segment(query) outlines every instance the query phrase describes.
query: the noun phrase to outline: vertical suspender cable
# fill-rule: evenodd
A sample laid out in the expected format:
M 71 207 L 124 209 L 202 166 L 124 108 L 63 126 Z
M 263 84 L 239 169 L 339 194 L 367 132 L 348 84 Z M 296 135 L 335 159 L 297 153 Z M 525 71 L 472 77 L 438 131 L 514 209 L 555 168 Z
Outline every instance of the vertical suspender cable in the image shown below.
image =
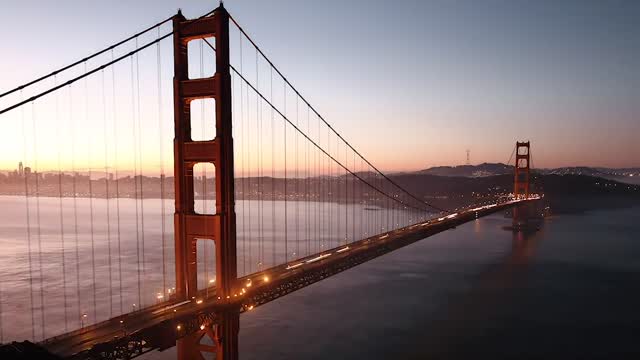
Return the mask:
M 349 243 L 348 238 L 348 230 L 349 226 L 348 217 L 348 202 L 349 204 L 348 197 L 348 173 L 346 169 L 345 168 L 344 183 L 344 197 L 345 219 L 345 244 Z M 345 167 L 347 163 L 348 165 L 348 148 L 345 142 Z
M 324 232 L 327 228 L 325 219 L 327 211 L 326 210 L 326 197 L 327 193 L 326 186 L 326 175 L 324 159 L 323 154 L 319 152 L 319 169 L 321 177 L 320 186 L 321 191 L 320 194 L 321 203 L 320 208 L 320 227 L 319 231 L 320 235 L 320 243 L 321 251 L 324 246 L 324 237 L 325 233 Z M 321 139 L 323 135 L 319 135 L 319 139 Z
M 299 166 L 298 161 L 298 133 L 296 133 L 295 140 L 295 191 L 294 195 L 295 205 L 295 216 L 296 238 L 296 256 L 300 257 L 299 243 L 300 239 L 299 232 L 299 179 L 299 174 L 298 170 Z M 298 97 L 296 97 L 296 127 L 299 123 Z
M 92 270 L 93 307 L 93 321 L 97 323 L 97 296 L 95 254 L 94 218 L 93 195 L 92 181 L 91 146 L 92 146 L 91 135 L 89 135 L 88 142 L 87 156 L 88 172 L 89 203 L 90 207 L 89 211 L 90 217 L 91 256 Z M 85 110 L 85 122 L 89 124 L 89 111 L 88 88 L 88 81 L 86 77 L 84 79 L 84 88 L 85 96 L 84 94 Z M 85 61 L 84 66 L 86 74 L 87 71 L 87 65 Z
M 118 119 L 116 105 L 116 92 L 115 69 L 115 65 L 111 67 L 112 73 L 112 92 L 113 132 L 115 141 L 114 142 L 114 173 L 115 179 L 116 201 L 116 216 L 117 222 L 116 226 L 117 234 L 117 240 L 119 283 L 119 313 L 122 314 L 124 310 L 123 307 L 123 290 L 122 267 L 121 240 L 120 205 L 120 192 L 119 186 L 120 184 L 118 166 L 119 166 L 118 159 L 118 142 L 117 129 Z M 111 53 L 112 61 L 114 58 L 114 53 L 112 49 Z
M 103 116 L 104 151 L 104 166 L 105 186 L 106 208 L 107 234 L 108 262 L 108 280 L 109 284 L 108 288 L 109 308 L 109 318 L 113 318 L 113 304 L 112 273 L 112 260 L 111 237 L 110 199 L 109 169 L 107 125 L 106 92 L 105 77 L 104 68 L 101 72 L 102 82 L 102 94 Z
M 163 111 L 162 110 L 162 90 L 161 51 L 161 45 L 159 41 L 157 44 L 157 76 L 158 98 L 158 118 L 159 140 L 160 182 L 161 217 L 161 223 L 162 271 L 162 293 L 167 295 L 166 270 L 166 226 L 165 222 L 166 218 L 165 201 L 165 184 L 164 151 Z M 157 37 L 160 38 L 160 25 L 157 28 Z
M 240 111 L 241 129 L 242 139 L 241 144 L 242 152 L 241 156 L 242 162 L 241 172 L 242 182 L 242 191 L 243 195 L 242 200 L 242 212 L 243 216 L 242 227 L 242 241 L 243 263 L 243 272 L 247 275 L 246 262 L 246 257 L 247 253 L 246 248 L 246 240 L 247 236 L 246 227 L 246 211 L 245 206 L 249 198 L 249 196 L 246 190 L 247 177 L 245 173 L 245 155 L 248 151 L 245 150 L 245 144 L 249 144 L 245 135 L 245 126 L 243 110 L 244 91 L 243 90 L 243 82 L 239 82 L 240 100 Z M 239 35 L 240 72 L 242 72 L 242 35 L 240 32 Z M 249 244 L 249 272 L 251 272 L 251 244 Z
M 393 204 L 394 202 L 390 200 L 387 205 L 387 214 L 388 220 L 387 231 L 391 231 L 393 227 Z M 390 193 L 393 197 L 393 189 L 391 186 L 389 190 Z
M 306 214 L 305 228 L 307 243 L 306 251 L 306 255 L 311 255 L 310 222 L 310 176 L 310 164 L 309 143 L 307 140 L 306 145 L 305 157 L 306 173 L 306 187 Z M 309 107 L 307 107 L 307 131 L 311 134 L 310 128 Z
M 352 241 L 356 241 L 357 240 L 356 235 L 356 211 L 357 201 L 356 203 L 357 196 L 356 192 L 357 190 L 356 185 L 358 185 L 356 176 L 352 176 Z M 352 158 L 354 171 L 357 171 L 355 157 L 355 152 L 352 153 Z
M 77 176 L 75 162 L 75 119 L 73 115 L 72 85 L 70 83 L 69 88 L 70 95 L 69 100 L 69 110 L 71 126 L 71 152 L 72 184 L 74 224 L 75 259 L 76 269 L 76 301 L 78 326 L 81 326 L 82 322 L 81 294 L 80 285 L 80 260 L 79 251 L 80 249 L 78 229 L 77 189 Z
M 67 301 L 66 286 L 66 273 L 65 252 L 64 225 L 63 202 L 63 194 L 62 183 L 63 175 L 61 167 L 61 155 L 60 144 L 58 141 L 57 146 L 58 187 L 58 196 L 60 233 L 61 251 L 62 270 L 63 296 L 64 316 L 65 332 L 69 331 L 68 330 Z M 61 122 L 59 114 L 59 94 L 56 92 L 56 138 L 59 142 L 60 136 L 60 122 Z M 54 76 L 54 81 L 57 86 L 57 76 Z
M 131 56 L 130 61 L 131 66 L 130 70 L 131 88 L 131 106 L 133 123 L 132 126 L 132 132 L 134 151 L 133 149 L 134 171 L 134 175 L 133 179 L 134 183 L 135 210 L 136 236 L 137 275 L 138 289 L 137 294 L 137 304 L 141 306 L 142 296 L 142 285 L 140 261 L 140 240 L 139 221 L 138 192 L 137 179 L 138 175 L 137 170 L 138 166 L 137 161 L 137 139 L 135 122 L 136 122 L 135 100 L 134 75 L 134 58 Z M 134 309 L 136 307 L 134 303 Z
M 37 131 L 35 103 L 32 101 L 33 140 L 33 148 L 35 181 L 36 209 L 37 236 L 38 248 L 39 277 L 40 283 L 40 304 L 41 308 L 40 311 L 42 327 L 42 338 L 44 341 L 46 327 L 44 310 L 45 312 L 44 299 L 44 276 L 42 262 L 42 244 L 41 227 L 40 204 L 40 198 L 39 179 L 40 175 L 38 164 L 38 159 L 37 146 L 38 142 L 37 135 Z
M 247 224 L 248 232 L 245 237 L 248 235 L 249 241 L 249 272 L 252 272 L 254 260 L 252 257 L 252 247 L 253 249 L 252 241 L 251 212 L 252 203 L 250 202 L 252 189 L 251 180 L 251 170 L 250 147 L 250 138 L 249 109 L 246 109 L 246 133 L 245 140 L 247 147 L 245 151 L 247 166 L 247 173 L 244 182 L 248 188 L 245 192 L 245 196 L 247 200 Z M 239 52 L 240 56 L 240 71 L 241 75 L 244 74 L 243 69 L 243 53 L 242 36 L 241 34 L 240 43 L 240 48 Z M 241 109 L 244 109 L 245 97 L 245 91 L 243 88 L 243 84 L 242 82 L 240 87 L 241 95 Z M 245 102 L 248 104 L 248 97 Z
M 331 160 L 328 156 L 324 156 L 327 162 L 327 177 L 326 175 L 327 183 L 327 214 L 325 218 L 326 224 L 326 229 L 328 229 L 327 243 L 327 247 L 331 246 L 332 230 L 331 221 L 332 220 L 331 215 L 331 183 L 333 180 L 331 177 Z M 327 125 L 327 153 L 331 155 L 331 138 L 329 135 L 329 128 Z
M 272 196 L 271 207 L 272 215 L 271 213 L 272 225 L 272 261 L 275 265 L 276 261 L 276 213 L 275 206 L 276 196 L 276 192 L 275 161 L 275 127 L 274 110 L 275 109 L 271 108 L 271 121 L 270 125 L 271 129 L 271 177 L 272 185 L 271 190 Z M 270 102 L 273 103 L 273 69 L 271 66 L 270 71 Z
M 27 237 L 28 255 L 29 277 L 30 302 L 31 316 L 31 320 L 32 338 L 34 342 L 36 340 L 35 333 L 35 313 L 34 296 L 32 256 L 31 231 L 30 211 L 29 196 L 30 196 L 27 172 L 25 171 L 24 175 L 25 197 L 25 202 L 27 226 L 26 233 Z M 22 126 L 23 148 L 23 156 L 26 164 L 27 152 L 26 120 L 24 113 L 24 108 L 21 108 L 22 113 Z M 22 95 L 22 89 L 20 93 Z
M 140 79 L 139 56 L 139 52 L 136 52 L 135 56 L 136 66 L 136 83 L 137 93 L 136 97 L 137 103 L 137 115 L 138 120 L 137 124 L 138 128 L 138 167 L 140 171 L 139 173 L 140 199 L 140 209 L 141 231 L 141 246 L 142 268 L 143 281 L 142 284 L 142 292 L 146 294 L 145 290 L 146 270 L 145 243 L 145 222 L 144 199 L 143 175 L 142 148 L 142 135 L 141 126 L 142 120 L 141 113 L 140 90 Z M 144 297 L 141 300 L 141 307 L 144 306 Z M 138 49 L 138 38 L 136 38 L 136 49 Z
M 33 143 L 34 171 L 35 179 L 36 214 L 38 254 L 40 289 L 40 304 L 41 308 L 40 310 L 42 329 L 42 339 L 44 339 L 46 327 L 44 310 L 45 312 L 44 299 L 44 276 L 42 262 L 42 241 L 41 228 L 40 199 L 39 178 L 41 175 L 39 171 L 37 146 L 38 142 L 37 135 L 37 124 L 35 103 L 32 101 Z
M 259 151 L 258 152 L 258 183 L 259 205 L 258 214 L 259 212 L 259 238 L 262 245 L 261 247 L 263 262 L 267 263 L 264 255 L 264 246 L 265 242 L 264 235 L 264 187 L 263 172 L 264 174 L 263 165 L 263 151 L 262 146 L 263 142 L 262 105 L 261 100 L 256 93 L 256 114 L 258 126 L 258 137 L 257 142 Z M 259 72 L 258 55 L 256 50 L 255 56 L 256 86 L 259 90 Z M 275 266 L 275 263 L 271 265 Z
M 242 129 L 237 121 L 232 128 L 233 132 L 232 137 L 236 139 L 234 147 L 234 157 L 237 161 L 234 162 L 234 174 L 238 174 L 242 163 L 241 154 L 242 140 L 238 140 L 241 137 Z M 232 97 L 232 113 L 237 114 L 237 109 L 238 107 L 235 94 L 236 82 L 235 78 L 237 75 L 231 72 L 230 77 Z M 237 258 L 243 257 L 237 264 L 238 274 L 239 277 L 246 275 L 245 268 L 245 255 L 243 250 L 242 253 L 237 254 Z M 241 188 L 238 178 L 234 176 L 235 187 L 234 185 L 236 204 L 241 200 L 240 194 Z M 244 238 L 244 232 L 242 231 L 242 236 L 237 235 L 237 241 L 243 244 Z M 244 214 L 242 214 L 242 221 L 244 227 Z M 237 226 L 237 234 L 239 233 L 240 226 Z M 240 218 L 237 212 L 236 214 L 236 219 Z M 215 255 L 215 242 L 214 244 L 214 257 Z M 214 192 L 215 190 L 215 179 L 214 181 Z M 240 205 L 237 205 L 237 209 L 239 209 Z M 215 177 L 215 169 L 214 171 L 214 179 Z M 214 277 L 215 275 L 215 268 L 214 270 Z M 242 265 L 242 271 L 240 268 Z M 239 250 L 238 245 L 237 248 Z
M 372 233 L 372 235 L 378 234 L 380 229 L 379 224 L 380 216 L 380 211 L 376 211 L 372 214 L 374 218 L 374 230 Z M 373 172 L 374 179 L 374 183 L 376 187 L 380 188 L 380 184 L 381 182 L 379 178 L 377 173 Z M 375 191 L 375 196 L 374 201 L 376 208 L 376 210 L 378 210 L 380 198 L 380 193 L 376 192 Z
M 332 222 L 333 224 L 332 211 L 333 203 L 332 184 L 334 180 L 332 175 L 332 164 L 331 160 L 327 156 L 327 178 L 328 192 L 327 190 L 328 198 L 327 204 L 328 206 L 328 235 L 329 233 L 328 242 L 328 247 L 330 247 L 333 236 L 333 229 Z M 328 154 L 331 155 L 331 140 L 329 128 L 327 126 L 327 144 Z
M 284 213 L 285 241 L 285 262 L 288 262 L 288 256 L 289 258 L 288 249 L 288 222 L 287 201 L 288 203 L 287 194 L 287 185 L 288 180 L 287 167 L 287 125 L 283 118 L 284 142 Z M 283 87 L 284 101 L 284 111 L 283 111 L 285 118 L 287 113 L 286 100 L 286 82 Z
M 316 148 L 316 156 L 314 156 L 316 171 L 315 177 L 316 187 L 316 207 L 315 218 L 316 248 L 317 246 L 316 252 L 319 252 L 321 247 L 321 238 L 320 234 L 321 218 L 321 196 L 322 192 L 321 185 L 321 179 L 322 179 L 320 167 L 320 150 Z M 321 138 L 320 123 L 318 120 L 318 135 L 317 140 L 320 145 Z

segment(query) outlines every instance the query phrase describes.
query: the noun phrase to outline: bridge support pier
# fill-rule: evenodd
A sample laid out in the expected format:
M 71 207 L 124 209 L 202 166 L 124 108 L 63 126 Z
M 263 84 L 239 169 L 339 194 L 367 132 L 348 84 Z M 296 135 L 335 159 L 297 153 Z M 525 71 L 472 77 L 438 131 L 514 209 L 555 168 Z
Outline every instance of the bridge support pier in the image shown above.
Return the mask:
M 229 15 L 221 4 L 211 16 L 187 21 L 181 13 L 173 18 L 174 55 L 174 123 L 175 127 L 174 150 L 175 206 L 174 224 L 175 230 L 176 300 L 193 300 L 202 295 L 197 288 L 197 263 L 196 240 L 214 241 L 215 245 L 216 271 L 216 296 L 223 302 L 237 292 L 236 221 L 234 206 L 234 170 L 232 126 L 231 80 L 229 58 Z M 178 358 L 182 360 L 203 359 L 202 352 L 216 353 L 217 360 L 238 360 L 239 311 L 231 308 L 220 314 L 216 314 L 215 324 L 201 324 L 199 330 L 177 341 Z M 212 163 L 215 167 L 216 214 L 212 215 L 199 214 L 194 211 L 194 165 L 199 163 Z M 216 72 L 211 78 L 190 79 L 188 75 L 188 55 L 187 46 L 189 41 L 214 37 L 216 46 Z M 205 141 L 193 141 L 191 134 L 191 121 L 190 106 L 193 99 L 215 99 L 215 117 L 216 139 Z M 207 336 L 213 341 L 213 346 L 200 343 Z
M 216 324 L 203 324 L 199 331 L 192 334 L 188 335 L 177 341 L 177 354 L 179 360 L 205 360 L 203 353 L 215 354 L 215 359 L 238 359 L 239 310 L 234 309 L 217 314 L 218 319 Z M 212 344 L 202 343 L 206 339 Z

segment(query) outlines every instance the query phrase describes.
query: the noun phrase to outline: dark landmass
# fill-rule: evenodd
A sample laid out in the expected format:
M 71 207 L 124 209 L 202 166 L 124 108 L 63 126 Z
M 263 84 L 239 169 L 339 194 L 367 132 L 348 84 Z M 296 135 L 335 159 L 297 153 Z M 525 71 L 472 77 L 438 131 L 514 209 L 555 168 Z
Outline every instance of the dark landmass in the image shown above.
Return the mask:
M 174 177 L 128 176 L 117 179 L 110 177 L 90 180 L 90 176 L 51 173 L 45 174 L 32 173 L 26 176 L 0 174 L 0 195 L 23 195 L 50 197 L 68 197 L 121 198 L 163 198 L 170 199 L 174 197 Z M 247 200 L 264 199 L 268 200 L 309 201 L 352 203 L 383 207 L 390 206 L 391 200 L 351 175 L 289 179 L 265 177 L 237 178 L 235 184 L 236 200 Z M 587 211 L 592 209 L 625 207 L 640 204 L 640 186 L 628 184 L 593 176 L 568 174 L 562 175 L 533 172 L 531 193 L 543 193 L 552 211 L 558 213 Z M 513 191 L 513 176 L 509 174 L 476 177 L 458 176 L 440 176 L 417 172 L 390 175 L 392 179 L 423 201 L 441 208 L 453 209 L 470 204 L 477 204 L 506 197 Z M 386 193 L 392 194 L 409 204 L 417 204 L 416 200 L 410 198 L 398 188 L 371 173 L 358 173 L 359 177 Z M 194 177 L 195 198 L 215 199 L 215 178 Z
M 547 169 L 535 169 L 536 172 L 545 175 L 582 175 L 603 178 L 631 184 L 640 184 L 640 168 L 620 168 L 586 167 L 582 166 L 580 167 L 566 167 Z M 510 174 L 514 173 L 513 166 L 500 163 L 483 163 L 476 165 L 442 166 L 429 168 L 415 172 L 417 174 L 422 174 L 442 176 L 469 177 L 483 177 Z
M 0 359 L 7 360 L 61 360 L 61 358 L 55 355 L 50 353 L 42 347 L 29 341 L 15 342 L 3 345 L 0 344 Z
M 484 163 L 477 165 L 444 166 L 433 167 L 415 172 L 417 174 L 443 176 L 466 177 L 479 177 L 510 174 L 514 171 L 513 166 L 500 163 Z
M 533 173 L 531 192 L 539 192 L 545 194 L 545 200 L 555 213 L 581 212 L 601 208 L 614 208 L 631 206 L 640 204 L 640 186 L 622 183 L 597 177 L 582 175 L 542 175 Z M 398 182 L 410 191 L 423 196 L 427 190 L 434 195 L 456 194 L 463 199 L 475 196 L 479 193 L 485 196 L 488 188 L 490 192 L 505 193 L 512 191 L 513 175 L 501 175 L 476 178 L 460 177 L 442 177 L 430 175 L 406 174 L 396 176 Z

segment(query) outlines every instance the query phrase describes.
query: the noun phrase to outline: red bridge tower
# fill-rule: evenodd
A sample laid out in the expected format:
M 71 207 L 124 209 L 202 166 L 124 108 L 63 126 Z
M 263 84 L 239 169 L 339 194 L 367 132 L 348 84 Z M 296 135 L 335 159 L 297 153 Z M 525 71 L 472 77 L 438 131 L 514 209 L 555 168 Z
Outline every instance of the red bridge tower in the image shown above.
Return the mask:
M 530 189 L 530 141 L 525 142 L 516 142 L 516 161 L 514 171 L 514 199 L 529 199 Z M 529 228 L 529 215 L 533 212 L 529 204 L 523 204 L 513 207 L 513 230 L 525 230 Z
M 529 180 L 530 176 L 530 142 L 516 142 L 516 149 L 515 179 L 514 195 L 515 199 L 527 199 L 529 196 L 530 184 Z
M 224 299 L 235 292 L 237 278 L 236 237 L 236 219 L 234 207 L 234 168 L 232 126 L 231 82 L 229 58 L 229 14 L 221 4 L 211 16 L 187 21 L 180 12 L 173 20 L 174 56 L 174 115 L 175 135 L 174 142 L 175 208 L 174 222 L 175 234 L 176 292 L 179 300 L 193 299 L 198 295 L 197 280 L 197 240 L 214 242 L 216 265 L 216 295 Z M 177 340 L 178 358 L 182 360 L 202 359 L 202 352 L 216 353 L 216 359 L 231 360 L 237 359 L 238 349 L 239 313 L 236 308 L 217 315 L 219 320 L 217 325 L 204 324 L 200 331 Z M 189 79 L 187 45 L 189 41 L 215 36 L 216 52 L 216 72 L 211 78 Z M 194 209 L 194 190 L 193 167 L 199 163 L 212 163 L 215 168 L 216 211 L 214 215 L 197 214 Z M 192 141 L 190 105 L 194 99 L 215 99 L 215 117 L 216 138 L 209 141 Z M 199 343 L 205 335 L 212 339 L 214 347 Z

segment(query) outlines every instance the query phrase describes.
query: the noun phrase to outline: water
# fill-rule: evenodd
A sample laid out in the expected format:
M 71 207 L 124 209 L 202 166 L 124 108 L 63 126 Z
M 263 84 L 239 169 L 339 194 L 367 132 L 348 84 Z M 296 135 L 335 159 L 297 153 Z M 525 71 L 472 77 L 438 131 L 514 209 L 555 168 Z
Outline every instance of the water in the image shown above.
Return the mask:
M 106 199 L 0 196 L 0 207 L 3 211 L 0 222 L 0 342 L 29 339 L 38 341 L 125 313 L 138 310 L 167 299 L 175 289 L 173 219 L 173 200 L 147 199 Z M 417 221 L 417 215 L 413 212 L 386 209 L 364 210 L 368 206 L 313 202 L 253 201 L 236 201 L 237 224 L 238 272 L 240 276 L 261 270 L 352 241 L 383 232 L 394 224 L 398 227 Z M 204 288 L 215 281 L 214 243 L 209 240 L 198 240 L 198 288 Z M 213 212 L 215 202 L 196 200 L 196 211 Z
M 340 274 L 256 309 L 241 316 L 240 344 L 241 359 L 320 359 L 327 358 L 354 359 L 423 358 L 440 359 L 496 358 L 637 358 L 640 351 L 637 346 L 637 335 L 640 329 L 639 293 L 640 275 L 640 208 L 598 211 L 580 215 L 562 215 L 547 220 L 543 230 L 530 237 L 515 236 L 501 228 L 509 222 L 497 214 L 429 238 Z M 162 353 L 150 353 L 146 359 L 175 359 L 175 348 Z
M 560 215 L 546 220 L 543 230 L 529 237 L 515 236 L 501 228 L 510 222 L 500 215 L 493 215 L 434 236 L 325 280 L 258 308 L 241 316 L 240 347 L 241 359 L 318 359 L 328 357 L 355 359 L 418 358 L 466 359 L 471 357 L 538 358 L 599 358 L 637 357 L 636 334 L 640 333 L 639 291 L 640 277 L 640 207 L 627 209 L 595 211 L 578 215 Z M 29 293 L 22 291 L 29 285 L 25 254 L 15 249 L 25 249 L 23 220 L 25 207 L 19 211 L 4 213 L 2 220 L 2 269 L 3 329 L 5 338 L 31 338 Z M 129 231 L 123 234 L 123 251 L 127 256 L 129 267 L 124 267 L 125 312 L 137 296 L 135 220 L 128 220 Z M 159 200 L 145 200 L 147 239 L 148 273 L 161 272 L 159 252 L 152 250 L 160 243 L 159 216 Z M 59 238 L 54 235 L 60 219 L 52 217 L 42 229 L 52 238 L 43 239 L 44 256 L 46 276 L 55 280 L 61 276 Z M 72 251 L 73 237 L 70 231 L 66 239 L 67 276 L 73 280 L 67 290 L 68 312 L 75 315 L 75 256 Z M 46 313 L 46 336 L 63 327 L 61 309 Z M 82 279 L 86 279 L 91 242 L 83 239 L 80 260 Z M 146 354 L 145 359 L 176 359 L 174 349 Z M 91 283 L 81 285 L 82 303 L 93 301 Z M 121 204 L 128 216 L 135 218 L 135 201 L 128 199 Z M 109 250 L 100 244 L 96 254 L 101 260 L 101 269 L 109 269 L 104 253 Z M 108 299 L 101 292 L 98 297 L 98 312 L 109 311 Z M 45 304 L 62 304 L 54 291 L 46 291 Z M 51 212 L 56 213 L 58 199 L 42 199 L 41 208 L 52 206 Z M 87 211 L 80 213 L 80 229 L 88 231 Z M 257 232 L 256 205 L 244 204 L 253 209 L 252 232 Z M 160 275 L 145 282 L 150 289 L 162 281 Z M 167 211 L 166 229 L 172 233 L 172 211 Z M 266 203 L 264 224 L 268 226 L 271 203 Z M 109 271 L 98 270 L 98 283 L 102 284 Z M 250 242 L 254 256 L 261 247 L 258 242 Z M 339 234 L 346 228 L 342 224 L 331 228 Z M 329 244 L 336 236 L 320 235 Z M 334 220 L 340 207 L 336 205 L 331 212 Z M 44 283 L 53 288 L 61 286 L 48 280 Z M 148 302 L 153 303 L 154 288 L 150 290 Z M 114 313 L 118 310 L 118 297 L 114 301 Z M 3 209 L 12 198 L 4 197 Z M 39 305 L 39 295 L 36 291 L 34 302 Z M 96 219 L 107 214 L 96 211 Z M 65 228 L 73 225 L 65 217 Z M 112 281 L 117 284 L 118 278 L 114 271 Z M 105 206 L 98 199 L 95 208 Z M 371 210 L 371 216 L 384 212 Z M 285 256 L 279 248 L 276 256 Z M 41 321 L 36 311 L 36 324 Z M 284 204 L 274 204 L 278 210 Z

